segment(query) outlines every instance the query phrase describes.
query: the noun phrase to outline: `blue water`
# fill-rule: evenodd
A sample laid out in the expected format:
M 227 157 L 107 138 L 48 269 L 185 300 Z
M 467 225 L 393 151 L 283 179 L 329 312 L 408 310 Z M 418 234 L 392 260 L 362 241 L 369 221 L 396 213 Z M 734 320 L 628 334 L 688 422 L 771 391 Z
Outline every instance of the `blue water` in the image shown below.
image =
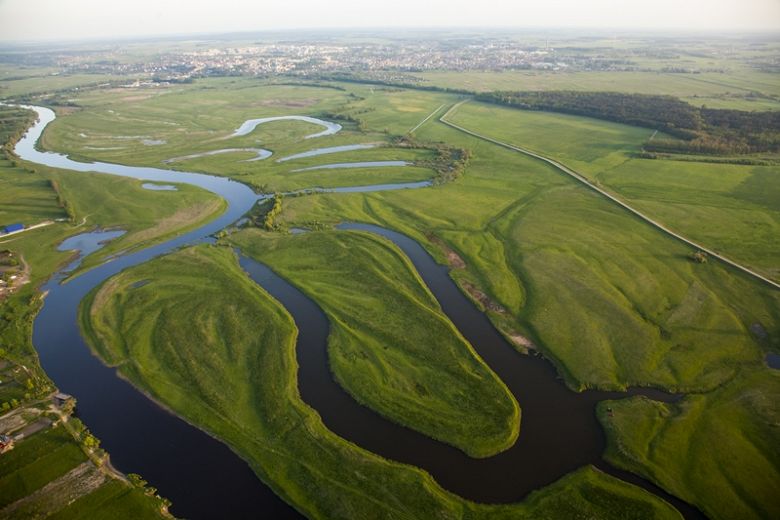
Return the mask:
M 183 246 L 211 240 L 210 236 L 234 223 L 268 195 L 258 195 L 248 186 L 225 177 L 147 167 L 139 167 L 100 162 L 77 162 L 62 154 L 38 150 L 35 145 L 49 123 L 55 120 L 55 112 L 45 107 L 25 106 L 38 114 L 39 120 L 16 145 L 15 153 L 27 161 L 77 172 L 96 172 L 164 184 L 187 183 L 215 193 L 225 200 L 227 209 L 211 222 L 163 243 L 117 257 L 61 284 L 62 275 L 55 276 L 42 289 L 47 294 L 43 307 L 34 322 L 33 341 L 43 368 L 61 390 L 76 397 L 78 414 L 111 455 L 112 464 L 124 473 L 139 473 L 173 503 L 171 511 L 175 516 L 191 518 L 255 518 L 259 515 L 269 518 L 300 518 L 299 514 L 259 480 L 253 470 L 224 444 L 156 404 L 95 357 L 82 338 L 77 319 L 79 303 L 91 290 L 110 277 L 129 267 L 139 264 Z M 95 251 L 106 240 L 118 237 L 121 231 L 86 233 L 67 240 L 59 247 L 79 249 L 85 255 Z M 375 186 L 376 191 L 429 186 L 429 182 Z M 331 193 L 373 190 L 370 186 L 351 188 L 331 188 L 324 190 Z
M 320 148 L 277 159 L 277 162 L 283 162 L 298 159 L 343 152 L 361 150 L 374 148 L 378 146 L 377 144 L 354 144 L 352 145 L 346 145 L 330 147 Z
M 145 189 L 155 191 L 178 191 L 175 185 L 158 184 L 150 183 L 144 183 L 140 186 Z
M 339 169 L 362 168 L 389 167 L 401 167 L 408 166 L 410 163 L 406 161 L 366 161 L 362 162 L 336 163 L 315 166 L 293 170 L 292 173 L 328 169 Z
M 304 138 L 309 139 L 335 134 L 343 128 L 340 124 L 330 122 L 309 116 L 291 115 L 286 116 L 281 116 L 252 119 L 245 121 L 230 137 L 244 136 L 252 132 L 258 125 L 270 122 L 289 120 L 296 120 L 311 123 L 325 127 L 324 131 L 317 133 L 308 135 Z

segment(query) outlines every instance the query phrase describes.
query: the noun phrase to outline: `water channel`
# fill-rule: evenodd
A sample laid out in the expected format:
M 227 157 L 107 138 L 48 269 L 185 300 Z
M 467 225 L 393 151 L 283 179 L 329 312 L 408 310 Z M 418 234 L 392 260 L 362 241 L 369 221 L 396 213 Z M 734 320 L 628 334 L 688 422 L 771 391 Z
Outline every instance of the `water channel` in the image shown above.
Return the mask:
M 390 230 L 364 224 L 343 224 L 340 229 L 376 233 L 390 239 L 406 253 L 453 323 L 515 395 L 523 411 L 520 437 L 511 449 L 488 459 L 473 459 L 456 449 L 394 423 L 354 401 L 331 377 L 327 357 L 328 320 L 318 305 L 262 264 L 242 256 L 239 260 L 248 274 L 286 307 L 299 326 L 296 350 L 300 366 L 298 380 L 303 400 L 321 414 L 326 425 L 337 434 L 380 455 L 427 469 L 444 488 L 479 502 L 513 502 L 583 465 L 592 464 L 611 474 L 634 483 L 666 499 L 691 519 L 702 515 L 697 510 L 637 476 L 611 467 L 600 458 L 606 441 L 593 411 L 597 401 L 641 394 L 666 402 L 678 398 L 652 389 L 637 389 L 626 392 L 571 392 L 559 379 L 552 365 L 539 357 L 519 355 L 456 286 L 443 266 L 437 264 L 415 240 Z M 172 514 L 189 518 L 243 517 L 293 518 L 299 515 L 260 481 L 246 463 L 222 443 L 162 408 L 95 358 L 81 337 L 77 320 L 78 303 L 93 288 L 120 271 L 181 247 L 202 241 L 237 221 L 261 198 L 247 186 L 224 177 L 98 162 L 81 164 L 61 154 L 36 150 L 35 145 L 43 130 L 56 116 L 47 108 L 33 107 L 40 119 L 17 144 L 15 152 L 27 161 L 78 171 L 92 171 L 156 182 L 193 184 L 217 194 L 227 201 L 227 210 L 210 223 L 161 244 L 115 258 L 61 284 L 64 274 L 57 275 L 42 288 L 47 293 L 45 304 L 34 323 L 33 341 L 45 370 L 61 390 L 78 398 L 78 415 L 98 437 L 120 471 L 139 473 L 173 502 Z M 351 192 L 426 187 L 430 182 L 336 188 L 316 191 Z

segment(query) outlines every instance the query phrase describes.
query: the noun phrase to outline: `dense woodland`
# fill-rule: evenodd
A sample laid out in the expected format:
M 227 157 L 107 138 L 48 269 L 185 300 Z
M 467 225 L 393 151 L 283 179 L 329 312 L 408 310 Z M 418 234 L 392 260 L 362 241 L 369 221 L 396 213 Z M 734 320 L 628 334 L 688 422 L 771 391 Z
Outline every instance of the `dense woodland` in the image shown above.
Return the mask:
M 780 152 L 780 112 L 753 112 L 697 107 L 671 96 L 632 94 L 611 92 L 548 91 L 544 92 L 494 92 L 475 95 L 478 100 L 530 110 L 544 110 L 586 116 L 659 130 L 678 139 L 653 139 L 645 144 L 645 151 L 652 152 L 707 154 L 743 154 L 765 152 Z

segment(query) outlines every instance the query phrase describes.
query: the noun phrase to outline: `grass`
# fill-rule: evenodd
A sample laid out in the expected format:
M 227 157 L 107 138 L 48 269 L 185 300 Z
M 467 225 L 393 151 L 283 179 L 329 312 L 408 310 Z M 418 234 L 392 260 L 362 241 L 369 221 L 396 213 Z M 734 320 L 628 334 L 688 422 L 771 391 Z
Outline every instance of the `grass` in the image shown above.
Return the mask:
M 607 432 L 610 442 L 606 457 L 617 465 L 646 476 L 671 492 L 695 504 L 712 519 L 743 519 L 778 518 L 780 506 L 776 498 L 780 495 L 780 437 L 776 428 L 780 419 L 780 374 L 775 370 L 765 369 L 747 371 L 738 379 L 709 394 L 689 396 L 677 404 L 664 404 L 641 398 L 601 403 L 599 417 Z
M 148 190 L 141 187 L 142 182 L 134 179 L 87 173 L 75 173 L 59 170 L 39 168 L 42 174 L 58 183 L 63 197 L 70 202 L 78 222 L 84 231 L 96 226 L 105 228 L 118 227 L 126 231 L 124 235 L 108 244 L 102 249 L 83 261 L 82 268 L 88 268 L 101 262 L 111 255 L 132 250 L 159 242 L 198 227 L 222 213 L 225 208 L 225 202 L 214 194 L 190 185 L 176 184 L 177 191 L 160 191 Z
M 23 389 L 34 394 L 47 393 L 53 388 L 40 366 L 31 341 L 33 319 L 42 303 L 36 288 L 67 260 L 71 253 L 56 251 L 56 247 L 64 238 L 97 226 L 120 226 L 131 231 L 113 247 L 131 248 L 170 236 L 210 218 L 223 207 L 222 201 L 204 191 L 185 186 L 178 192 L 153 192 L 142 189 L 137 181 L 90 174 L 67 172 L 20 163 L 16 165 L 3 158 L 0 165 L 0 223 L 21 222 L 27 225 L 66 217 L 50 181 L 55 180 L 59 183 L 61 195 L 68 202 L 81 226 L 61 223 L 0 239 L 0 249 L 9 249 L 22 256 L 30 271 L 30 281 L 11 296 L 0 301 L 0 356 L 26 366 L 30 377 L 35 381 L 35 391 Z M 86 456 L 77 442 L 61 427 L 47 429 L 17 443 L 15 449 L 0 456 L 0 508 L 21 499 L 25 502 L 11 515 L 15 517 L 43 516 L 56 512 L 62 518 L 104 517 L 109 518 L 161 518 L 160 501 L 148 495 L 145 490 L 115 479 L 109 479 L 92 492 L 79 497 L 83 484 L 101 471 L 91 465 L 87 475 L 65 483 L 65 497 L 58 490 L 36 495 L 39 490 L 87 461 Z M 4 124 L 2 130 L 4 139 L 10 134 Z M 80 498 L 61 509 L 73 497 Z M 97 262 L 98 258 L 88 258 L 86 263 Z M 1 108 L 0 113 L 5 117 L 9 111 Z
M 322 306 L 332 325 L 328 348 L 331 368 L 338 382 L 359 401 L 400 423 L 455 446 L 473 456 L 490 456 L 514 444 L 519 428 L 519 408 L 504 385 L 476 355 L 445 316 L 404 255 L 383 240 L 367 234 L 320 232 L 282 238 L 275 234 L 247 231 L 230 237 L 245 253 L 266 263 L 279 274 L 297 285 Z
M 0 514 L 8 514 L 7 518 L 21 518 L 40 517 L 64 519 L 69 518 L 164 518 L 159 501 L 146 494 L 145 490 L 119 479 L 103 476 L 100 469 L 88 463 L 88 459 L 81 447 L 63 426 L 59 425 L 44 430 L 16 443 L 14 449 L 0 457 Z M 81 477 L 72 477 L 67 474 L 86 463 L 90 466 Z M 3 508 L 13 504 L 14 508 L 2 512 Z
M 14 166 L 10 160 L 0 157 L 0 192 L 2 196 L 3 203 L 0 207 L 0 227 L 19 221 L 27 226 L 50 220 L 66 217 L 65 213 L 57 204 L 57 196 L 47 179 L 39 175 L 32 174 L 22 167 Z
M 94 491 L 81 497 L 53 514 L 46 517 L 52 520 L 66 520 L 84 518 L 89 518 L 95 520 L 110 520 L 119 519 L 133 520 L 141 518 L 164 518 L 168 516 L 161 514 L 157 503 L 149 499 L 143 490 L 131 487 L 124 483 L 114 480 L 107 482 Z
M 34 71 L 30 74 L 20 78 L 17 71 L 14 75 L 14 79 L 7 79 L 0 77 L 0 98 L 13 99 L 18 96 L 48 93 L 63 89 L 67 90 L 90 85 L 95 85 L 111 81 L 122 81 L 131 82 L 132 78 L 128 76 L 103 74 L 70 74 L 54 75 L 44 69 Z
M 776 166 L 758 166 L 638 159 L 633 157 L 652 131 L 580 117 L 539 112 L 531 112 L 475 103 L 466 103 L 451 116 L 452 121 L 476 132 L 548 155 L 586 175 L 590 180 L 622 197 L 637 208 L 685 235 L 759 271 L 776 280 L 780 280 L 780 246 L 776 238 L 780 230 L 780 182 Z
M 415 468 L 387 461 L 334 435 L 324 427 L 318 415 L 301 401 L 297 389 L 293 322 L 284 309 L 242 273 L 230 249 L 198 245 L 127 270 L 108 281 L 82 308 L 82 319 L 88 318 L 95 329 L 85 329 L 100 354 L 135 383 L 190 420 L 226 441 L 245 458 L 268 484 L 310 518 L 538 518 L 562 518 L 574 513 L 601 518 L 680 518 L 674 510 L 648 493 L 587 467 L 530 496 L 523 504 L 498 506 L 480 505 L 465 501 L 441 489 L 427 474 Z M 195 323 L 179 320 L 182 313 L 198 317 Z M 151 282 L 135 289 L 129 287 L 143 279 Z M 151 328 L 165 333 L 149 335 Z
M 0 457 L 0 509 L 32 493 L 87 460 L 86 456 L 68 433 L 60 427 L 42 431 L 31 438 L 20 443 L 14 449 Z
M 96 227 L 121 227 L 129 232 L 84 260 L 79 269 L 85 269 L 98 264 L 109 255 L 157 242 L 203 223 L 222 211 L 225 202 L 208 192 L 188 186 L 181 186 L 180 191 L 172 192 L 144 190 L 139 181 L 95 174 L 73 173 L 38 167 L 35 173 L 21 171 L 17 168 L 0 169 L 0 178 L 14 182 L 20 178 L 24 179 L 15 186 L 19 189 L 0 192 L 0 204 L 9 220 L 30 223 L 23 218 L 33 205 L 24 201 L 38 201 L 37 211 L 48 218 L 64 218 L 64 212 L 57 206 L 57 194 L 50 188 L 49 179 L 57 180 L 63 197 L 68 200 L 80 225 L 76 226 L 66 223 L 59 223 L 6 238 L 0 238 L 0 249 L 9 249 L 21 255 L 30 267 L 31 282 L 0 303 L 0 315 L 5 319 L 0 326 L 0 348 L 15 361 L 37 368 L 38 362 L 30 341 L 32 322 L 41 302 L 36 288 L 68 260 L 72 253 L 56 251 L 56 247 L 66 237 L 91 230 Z
M 453 272 L 458 280 L 471 282 L 489 294 L 508 312 L 491 314 L 502 327 L 526 333 L 557 366 L 571 386 L 618 388 L 633 384 L 682 389 L 709 389 L 731 378 L 740 364 L 760 363 L 762 349 L 748 331 L 751 324 L 761 322 L 767 330 L 777 330 L 778 295 L 714 263 L 698 266 L 687 260 L 688 249 L 638 221 L 616 207 L 545 166 L 516 154 L 453 132 L 437 124 L 426 127 L 427 137 L 474 149 L 475 156 L 466 175 L 456 183 L 427 190 L 359 195 L 321 195 L 287 200 L 282 217 L 289 225 L 347 220 L 371 222 L 397 229 L 419 239 L 444 262 L 443 252 L 426 235 L 438 235 L 465 260 L 467 268 Z M 767 344 L 778 346 L 772 332 Z

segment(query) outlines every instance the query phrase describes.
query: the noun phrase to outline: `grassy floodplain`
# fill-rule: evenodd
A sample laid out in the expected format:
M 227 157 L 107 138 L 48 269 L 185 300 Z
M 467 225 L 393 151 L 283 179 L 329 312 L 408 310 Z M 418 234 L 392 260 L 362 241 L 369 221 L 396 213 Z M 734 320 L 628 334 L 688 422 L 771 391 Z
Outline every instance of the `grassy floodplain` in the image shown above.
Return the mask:
M 363 194 L 330 194 L 285 199 L 283 213 L 277 219 L 293 227 L 347 220 L 369 222 L 399 230 L 422 242 L 439 260 L 456 266 L 453 276 L 509 336 L 524 336 L 555 365 L 570 387 L 622 388 L 633 384 L 697 392 L 706 397 L 742 380 L 752 370 L 767 370 L 762 362 L 766 350 L 780 351 L 780 298 L 776 292 L 715 262 L 700 265 L 690 261 L 687 247 L 657 231 L 553 169 L 524 156 L 465 135 L 431 120 L 416 132 L 417 137 L 471 149 L 475 155 L 465 175 L 456 182 L 425 190 Z M 346 506 L 353 515 L 365 511 L 367 496 L 391 497 L 373 486 L 383 479 L 407 478 L 395 465 L 383 466 L 382 478 L 349 489 L 349 506 L 339 501 L 332 482 L 354 482 L 354 475 L 334 477 L 331 466 L 344 465 L 343 458 L 311 457 L 317 465 L 268 469 L 261 462 L 267 449 L 236 426 L 257 423 L 260 430 L 268 428 L 267 417 L 252 419 L 248 412 L 220 426 L 212 411 L 226 405 L 184 402 L 191 387 L 184 368 L 161 360 L 156 371 L 135 382 L 145 388 L 166 388 L 170 395 L 161 399 L 193 421 L 227 440 L 254 462 L 256 469 L 284 496 L 313 516 L 328 516 Z M 530 114 L 538 118 L 535 135 L 540 145 L 556 144 L 556 149 L 539 149 L 607 185 L 608 174 L 632 158 L 628 156 L 652 131 L 578 118 L 567 119 L 559 133 L 548 131 L 549 117 L 566 118 L 570 116 Z M 371 86 L 347 86 L 358 93 L 328 107 L 362 120 L 363 132 L 381 132 L 397 111 L 401 120 L 391 131 L 405 132 L 451 97 L 433 93 L 393 89 L 371 98 Z M 494 119 L 479 113 L 468 123 L 456 118 L 459 125 L 489 125 L 495 137 L 532 148 L 531 142 L 515 141 L 507 132 L 520 132 L 511 118 L 529 115 L 503 108 Z M 693 195 L 671 172 L 656 179 L 657 206 L 667 212 L 661 194 L 688 200 Z M 316 504 L 295 484 L 317 472 L 334 478 Z M 419 483 L 414 488 L 415 503 L 438 504 L 423 512 L 439 510 L 440 491 Z M 715 179 L 719 199 L 746 208 L 721 179 Z M 198 377 L 206 403 L 215 398 L 206 374 Z M 267 104 L 261 85 L 243 90 L 244 104 L 254 95 Z M 574 482 L 593 472 L 586 470 L 555 484 L 575 489 Z M 728 435 L 739 436 L 745 424 L 737 421 L 724 423 Z M 722 478 L 709 466 L 700 478 L 703 486 Z M 704 495 L 695 500 L 705 511 L 717 506 L 717 500 Z M 652 474 L 643 463 L 640 471 L 671 491 L 670 482 Z M 403 99 L 415 112 L 402 112 L 385 98 Z M 773 432 L 758 428 L 756 446 L 765 446 Z M 703 399 L 702 415 L 718 413 L 713 399 Z M 668 461 L 681 474 L 689 461 L 683 456 Z M 723 227 L 724 213 L 711 208 L 709 217 Z M 294 375 L 277 385 L 294 394 Z M 304 436 L 297 439 L 296 457 L 311 440 Z M 747 489 L 742 492 L 753 501 L 763 491 Z M 278 367 L 279 361 L 263 365 L 267 385 L 270 367 Z M 547 489 L 525 503 L 529 508 L 547 493 Z M 589 133 L 598 138 L 598 147 L 587 147 Z M 468 103 L 457 114 L 461 117 L 476 106 Z M 302 107 L 287 107 L 278 110 L 300 114 Z M 674 429 L 670 435 L 677 443 L 683 434 Z M 394 488 L 394 496 L 407 496 L 407 491 Z M 272 178 L 257 173 L 252 182 Z M 684 407 L 699 396 L 691 396 L 681 402 Z M 235 389 L 236 395 L 246 395 L 247 389 Z M 753 246 L 755 259 L 764 254 Z M 87 118 L 92 107 L 78 113 Z M 751 233 L 731 232 L 750 239 Z M 322 96 L 339 95 L 329 89 Z M 310 412 L 296 408 L 303 418 Z M 761 466 L 747 468 L 761 474 Z M 214 164 L 227 174 L 226 165 Z M 651 161 L 664 166 L 672 161 Z M 772 193 L 759 189 L 751 194 Z
M 30 409 L 46 408 L 49 402 L 46 398 L 55 388 L 40 366 L 31 342 L 33 318 L 42 304 L 37 288 L 72 256 L 72 252 L 58 252 L 55 247 L 67 237 L 99 227 L 121 227 L 129 232 L 113 245 L 116 251 L 162 239 L 209 218 L 222 209 L 222 202 L 205 191 L 189 187 L 181 187 L 179 192 L 155 192 L 143 189 L 138 181 L 101 175 L 69 172 L 33 165 L 3 157 L 0 161 L 0 224 L 19 222 L 29 226 L 44 221 L 56 221 L 51 225 L 8 237 L 0 237 L 0 250 L 10 250 L 22 260 L 29 281 L 12 294 L 0 300 L 0 360 L 11 360 L 13 365 L 23 365 L 31 386 L 24 387 L 24 393 L 15 396 L 22 409 L 10 412 L 27 416 Z M 130 483 L 90 462 L 80 442 L 61 425 L 43 430 L 17 441 L 14 449 L 0 458 L 0 518 L 124 518 L 129 519 L 170 517 L 161 510 L 162 502 L 142 487 Z M 2 107 L 0 133 L 4 141 L 19 130 L 22 119 L 16 109 Z M 86 265 L 95 265 L 103 256 L 94 255 L 84 260 Z M 171 217 L 193 208 L 188 218 L 175 220 Z M 52 180 L 58 184 L 59 194 L 54 188 Z M 35 422 L 34 414 L 26 420 Z M 8 382 L 4 381 L 4 396 Z
M 780 435 L 776 429 L 780 418 L 780 375 L 777 371 L 758 370 L 747 373 L 711 393 L 692 396 L 680 403 L 668 405 L 640 398 L 602 403 L 599 416 L 611 441 L 606 457 L 615 464 L 651 478 L 673 493 L 699 506 L 710 518 L 723 520 L 737 518 L 748 519 L 775 518 L 779 516 L 780 472 L 776 464 L 780 457 Z
M 138 181 L 95 174 L 73 173 L 4 158 L 0 162 L 0 225 L 20 222 L 27 226 L 46 221 L 57 221 L 51 225 L 8 237 L 0 237 L 0 250 L 8 249 L 21 257 L 28 266 L 30 283 L 24 285 L 10 297 L 0 302 L 0 313 L 4 319 L 0 328 L 0 348 L 16 362 L 36 367 L 38 363 L 30 341 L 32 320 L 41 303 L 36 288 L 70 257 L 73 253 L 56 251 L 56 246 L 67 237 L 99 227 L 121 227 L 129 232 L 105 249 L 85 259 L 83 266 L 95 265 L 108 254 L 138 246 L 143 242 L 159 240 L 212 217 L 223 208 L 222 201 L 204 191 L 186 186 L 175 192 L 162 192 L 143 189 Z M 3 119 L 10 122 L 15 109 L 2 108 Z M 55 191 L 51 181 L 57 182 L 60 192 Z M 64 205 L 70 207 L 72 216 L 65 211 Z M 10 130 L 2 135 L 12 135 Z
M 176 184 L 176 191 L 156 191 L 143 188 L 138 180 L 98 174 L 77 173 L 47 169 L 44 174 L 58 183 L 61 196 L 70 203 L 75 212 L 77 223 L 88 230 L 90 224 L 105 227 L 119 227 L 126 231 L 124 235 L 108 244 L 102 249 L 84 260 L 80 268 L 85 269 L 98 264 L 109 256 L 122 252 L 126 252 L 159 242 L 198 227 L 222 213 L 226 206 L 222 199 L 202 189 L 184 184 Z
M 399 422 L 433 437 L 454 445 L 473 456 L 489 456 L 514 444 L 519 428 L 519 408 L 504 385 L 476 355 L 440 310 L 438 304 L 421 282 L 406 258 L 385 241 L 367 234 L 322 232 L 284 238 L 259 232 L 246 231 L 230 239 L 247 254 L 267 263 L 282 276 L 296 283 L 323 307 L 333 327 L 329 341 L 330 366 L 337 381 L 358 400 Z
M 233 446 L 274 489 L 311 518 L 434 518 L 562 518 L 575 513 L 602 518 L 679 518 L 674 510 L 648 493 L 587 467 L 542 490 L 533 494 L 523 504 L 502 506 L 480 505 L 465 501 L 439 488 L 428 475 L 415 468 L 387 461 L 339 438 L 324 427 L 317 414 L 301 401 L 297 389 L 293 323 L 287 312 L 241 271 L 231 249 L 200 245 L 149 262 L 121 273 L 103 284 L 82 307 L 82 318 L 91 341 L 104 359 L 145 390 Z M 183 314 L 200 316 L 196 327 L 180 319 Z M 342 238 L 317 233 L 313 239 L 339 242 Z M 287 248 L 304 247 L 309 236 Z M 284 249 L 267 255 L 285 258 Z M 351 241 L 368 239 L 350 236 Z M 148 334 L 155 329 L 165 334 Z M 317 261 L 325 267 L 322 256 Z
M 422 136 L 471 148 L 476 153 L 466 176 L 454 184 L 433 188 L 435 194 L 416 192 L 378 193 L 358 196 L 324 195 L 288 200 L 283 217 L 292 225 L 313 221 L 334 222 L 342 219 L 371 222 L 401 230 L 424 243 L 445 262 L 445 254 L 429 237 L 438 236 L 465 261 L 466 268 L 454 271 L 454 276 L 481 289 L 503 307 L 490 313 L 507 330 L 526 334 L 557 364 L 570 386 L 622 387 L 629 384 L 652 385 L 682 389 L 709 389 L 732 377 L 738 364 L 761 362 L 761 347 L 747 329 L 756 322 L 773 331 L 777 321 L 777 294 L 728 271 L 718 264 L 695 265 L 687 259 L 688 249 L 639 222 L 601 198 L 537 162 L 434 124 L 424 127 Z
M 451 97 L 443 94 L 421 99 L 396 88 L 389 96 L 377 89 L 363 88 L 347 91 L 337 84 L 335 88 L 269 84 L 255 79 L 224 78 L 203 80 L 191 85 L 168 87 L 127 88 L 88 92 L 74 100 L 85 108 L 55 120 L 44 135 L 43 144 L 47 149 L 67 150 L 73 157 L 144 166 L 162 167 L 230 176 L 266 192 L 283 191 L 316 187 L 331 187 L 419 181 L 433 178 L 434 172 L 423 166 L 394 167 L 293 172 L 297 169 L 330 163 L 386 160 L 425 161 L 431 158 L 430 151 L 394 147 L 388 140 L 388 133 L 404 133 Z M 310 139 L 304 137 L 323 130 L 315 124 L 297 121 L 278 121 L 261 125 L 247 136 L 229 137 L 246 120 L 251 118 L 306 114 L 338 121 L 344 129 L 333 135 Z M 278 163 L 277 159 L 312 149 L 362 143 L 378 144 L 377 148 Z M 166 160 L 225 148 L 262 148 L 274 152 L 270 158 L 258 161 L 244 162 L 254 157 L 253 152 L 239 152 L 200 157 L 166 164 Z M 402 117 L 393 117 L 390 110 L 409 104 Z M 352 119 L 359 117 L 372 125 L 360 128 Z M 388 98 L 393 104 L 380 110 Z
M 450 116 L 450 120 L 473 131 L 553 157 L 583 174 L 592 181 L 620 196 L 640 210 L 656 218 L 671 228 L 734 259 L 755 268 L 766 276 L 780 281 L 780 243 L 776 239 L 780 234 L 780 166 L 759 166 L 642 159 L 633 156 L 654 131 L 576 116 L 524 111 L 478 103 L 466 103 Z

